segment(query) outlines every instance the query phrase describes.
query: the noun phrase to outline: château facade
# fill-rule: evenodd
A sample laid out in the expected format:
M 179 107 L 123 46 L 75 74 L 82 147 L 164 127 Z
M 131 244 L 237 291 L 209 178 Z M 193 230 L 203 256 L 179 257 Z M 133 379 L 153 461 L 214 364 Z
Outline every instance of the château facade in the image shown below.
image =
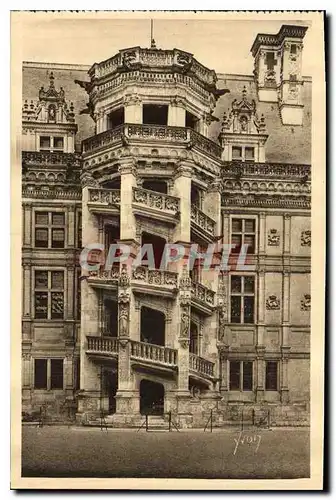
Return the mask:
M 243 409 L 261 416 L 269 410 L 274 425 L 307 423 L 309 418 L 310 366 L 310 219 L 311 79 L 300 74 L 303 40 L 307 27 L 283 25 L 278 34 L 258 34 L 250 50 L 255 61 L 254 75 L 218 75 L 197 61 L 193 55 L 180 49 L 166 49 L 134 47 L 120 50 L 115 56 L 89 67 L 46 63 L 23 63 L 22 156 L 22 205 L 23 215 L 22 278 L 22 410 L 28 414 L 46 405 L 48 413 L 59 419 L 70 409 L 81 423 L 92 421 L 103 412 L 114 426 L 140 426 L 144 414 L 163 416 L 170 412 L 181 427 L 204 426 L 211 409 L 218 426 L 240 418 Z M 214 265 L 205 270 L 200 254 L 191 270 L 188 266 L 188 255 L 194 244 L 202 254 L 209 245 L 215 246 L 215 257 L 221 259 L 221 244 L 232 244 L 229 269 L 219 272 Z M 101 263 L 112 243 L 131 248 L 130 260 L 107 268 Z M 167 243 L 184 246 L 186 258 L 170 262 L 167 270 L 159 268 Z M 134 268 L 130 262 L 144 244 L 153 247 L 155 270 L 144 263 Z M 90 269 L 80 269 L 81 249 L 99 244 L 105 247 L 98 259 L 90 252 Z M 236 261 L 242 248 L 247 248 L 247 267 L 240 267 Z

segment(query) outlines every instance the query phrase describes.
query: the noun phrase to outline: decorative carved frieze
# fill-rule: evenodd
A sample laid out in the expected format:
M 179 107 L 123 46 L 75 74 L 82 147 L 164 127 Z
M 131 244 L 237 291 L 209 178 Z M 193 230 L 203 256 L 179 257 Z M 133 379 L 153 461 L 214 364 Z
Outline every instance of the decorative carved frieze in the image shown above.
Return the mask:
M 176 213 L 179 211 L 180 206 L 180 202 L 179 198 L 165 194 L 161 193 L 154 192 L 146 189 L 140 188 L 133 188 L 133 202 L 142 204 L 155 209 Z
M 311 247 L 311 230 L 306 230 L 301 232 L 301 246 L 307 247 Z
M 132 275 L 132 279 L 136 281 L 144 281 L 150 285 L 171 286 L 177 287 L 177 273 L 173 273 L 173 272 L 149 269 L 145 267 L 138 267 L 133 270 Z
M 111 205 L 120 204 L 120 190 L 102 189 L 90 189 L 89 192 L 89 202 L 92 203 L 99 204 L 99 203 Z
M 301 301 L 301 310 L 304 311 L 310 311 L 311 307 L 311 295 L 309 294 L 304 294 L 303 298 Z
M 277 229 L 270 229 L 268 233 L 268 246 L 279 246 L 280 244 L 280 235 Z
M 275 295 L 271 295 L 267 298 L 266 303 L 266 309 L 269 310 L 279 310 L 280 308 L 280 299 Z

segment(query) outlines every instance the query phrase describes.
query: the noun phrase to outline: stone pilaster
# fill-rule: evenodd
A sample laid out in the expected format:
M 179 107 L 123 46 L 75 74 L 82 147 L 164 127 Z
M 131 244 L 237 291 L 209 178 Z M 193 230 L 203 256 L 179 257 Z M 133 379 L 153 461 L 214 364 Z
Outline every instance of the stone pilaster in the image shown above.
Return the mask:
M 127 94 L 124 98 L 124 105 L 125 115 L 124 117 L 125 123 L 134 124 L 142 124 L 142 103 L 141 99 L 138 95 L 134 94 Z
M 191 203 L 190 202 L 191 185 L 192 167 L 189 163 L 184 163 L 179 166 L 176 174 L 174 184 L 174 195 L 180 198 L 180 219 L 174 231 L 174 242 L 189 242 L 190 240 Z
M 31 203 L 27 203 L 25 202 L 23 206 L 23 248 L 30 248 L 32 245 L 32 205 Z
M 186 118 L 185 101 L 181 98 L 175 97 L 171 99 L 170 104 L 168 110 L 168 126 L 174 126 L 185 127 L 186 122 Z
M 228 357 L 229 351 L 229 347 L 227 346 L 223 346 L 225 347 L 220 348 L 219 354 L 220 364 L 220 393 L 221 397 L 225 400 L 227 400 L 229 388 L 229 379 L 228 375 L 229 365 Z
M 132 158 L 125 158 L 119 166 L 119 170 L 121 178 L 120 223 L 120 240 L 136 240 L 136 224 L 132 206 L 133 200 L 133 187 L 136 187 L 136 172 Z

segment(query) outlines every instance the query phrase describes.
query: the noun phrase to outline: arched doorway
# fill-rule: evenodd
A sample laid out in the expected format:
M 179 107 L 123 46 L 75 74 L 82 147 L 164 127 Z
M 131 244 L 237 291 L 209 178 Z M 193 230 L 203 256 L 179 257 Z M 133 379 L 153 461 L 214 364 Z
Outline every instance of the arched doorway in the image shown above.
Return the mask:
M 160 383 L 154 382 L 144 379 L 140 383 L 140 414 L 162 415 L 164 412 L 164 386 Z
M 140 341 L 157 345 L 165 346 L 165 316 L 162 312 L 143 306 L 141 309 L 141 322 L 140 337 Z

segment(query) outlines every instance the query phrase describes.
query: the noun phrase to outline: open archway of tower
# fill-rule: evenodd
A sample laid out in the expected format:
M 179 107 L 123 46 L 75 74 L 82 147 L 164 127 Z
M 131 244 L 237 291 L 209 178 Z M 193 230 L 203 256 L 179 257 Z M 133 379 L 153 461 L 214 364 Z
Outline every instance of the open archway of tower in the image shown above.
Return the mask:
M 165 346 L 165 315 L 161 312 L 154 309 L 143 306 L 141 309 L 141 342 L 145 342 L 157 345 Z
M 164 412 L 164 386 L 160 383 L 155 382 L 144 379 L 140 381 L 140 413 L 143 415 L 147 414 L 156 415 L 162 415 Z
M 161 262 L 163 253 L 165 248 L 166 241 L 164 238 L 144 232 L 141 238 L 142 245 L 151 245 L 153 250 L 155 269 L 160 269 Z M 144 255 L 143 258 L 144 261 L 148 259 L 149 255 Z

